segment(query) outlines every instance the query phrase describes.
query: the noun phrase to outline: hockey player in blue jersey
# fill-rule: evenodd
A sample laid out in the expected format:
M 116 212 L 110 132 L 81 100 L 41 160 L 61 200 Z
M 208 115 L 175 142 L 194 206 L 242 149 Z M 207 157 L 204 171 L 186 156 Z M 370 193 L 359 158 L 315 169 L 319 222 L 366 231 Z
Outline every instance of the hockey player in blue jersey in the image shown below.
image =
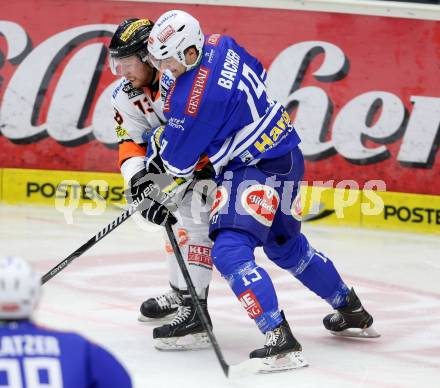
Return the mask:
M 24 388 L 29 387 L 66 388 L 132 388 L 130 377 L 124 368 L 108 351 L 77 334 L 50 330 L 38 326 L 32 322 L 30 318 L 39 298 L 40 279 L 36 273 L 26 261 L 17 257 L 8 256 L 0 259 L 0 387 Z
M 324 326 L 334 334 L 369 337 L 379 336 L 372 327 L 373 318 L 363 307 L 353 289 L 349 289 L 339 275 L 331 260 L 311 246 L 300 230 L 301 223 L 295 215 L 293 209 L 304 170 L 304 159 L 298 146 L 300 140 L 284 107 L 267 96 L 265 84 L 266 73 L 260 62 L 241 47 L 230 37 L 217 34 L 204 37 L 198 21 L 184 11 L 172 10 L 160 16 L 150 34 L 148 49 L 151 63 L 161 71 L 169 70 L 176 79 L 167 94 L 163 110 L 169 124 L 158 128 L 150 139 L 146 164 L 155 164 L 174 177 L 190 179 L 200 158 L 207 154 L 215 170 L 218 189 L 210 220 L 210 237 L 214 242 L 212 255 L 215 266 L 227 281 L 249 315 L 266 336 L 265 346 L 250 353 L 250 358 L 263 358 L 262 371 L 290 369 L 307 366 L 300 343 L 294 338 L 283 312 L 279 308 L 274 286 L 266 271 L 255 263 L 254 249 L 261 245 L 268 257 L 280 267 L 287 270 L 307 287 L 330 304 L 336 311 L 324 318 Z

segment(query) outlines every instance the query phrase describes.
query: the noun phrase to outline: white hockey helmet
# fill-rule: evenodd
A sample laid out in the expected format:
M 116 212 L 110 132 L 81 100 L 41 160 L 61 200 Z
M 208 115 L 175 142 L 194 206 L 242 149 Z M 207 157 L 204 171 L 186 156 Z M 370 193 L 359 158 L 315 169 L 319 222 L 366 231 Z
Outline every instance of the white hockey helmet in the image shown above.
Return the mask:
M 186 12 L 179 10 L 172 10 L 165 13 L 158 18 L 149 36 L 148 45 L 149 57 L 154 66 L 160 70 L 160 61 L 169 58 L 174 58 L 189 70 L 197 65 L 202 55 L 202 51 L 204 43 L 204 37 L 198 20 Z M 184 51 L 191 46 L 195 46 L 198 52 L 198 57 L 195 63 L 191 65 L 186 64 Z
M 31 265 L 25 260 L 19 257 L 13 256 L 8 256 L 0 259 L 0 319 L 8 320 L 21 319 L 25 319 L 30 317 L 39 299 L 41 280 Z

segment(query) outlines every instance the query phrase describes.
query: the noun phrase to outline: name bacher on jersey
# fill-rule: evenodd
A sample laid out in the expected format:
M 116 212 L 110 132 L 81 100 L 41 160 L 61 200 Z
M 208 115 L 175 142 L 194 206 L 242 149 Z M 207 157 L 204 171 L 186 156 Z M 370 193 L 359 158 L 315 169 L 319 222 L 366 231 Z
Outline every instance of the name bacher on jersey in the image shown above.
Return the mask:
M 161 137 L 161 155 L 165 165 L 171 174 L 182 177 L 187 177 L 191 175 L 201 154 L 207 154 L 217 173 L 227 164 L 229 169 L 257 163 L 260 159 L 271 158 L 284 154 L 301 142 L 290 122 L 290 117 L 281 104 L 268 99 L 264 84 L 266 73 L 261 63 L 251 56 L 229 36 L 211 35 L 206 38 L 201 63 L 197 68 L 180 76 L 170 89 L 166 99 L 164 112 L 169 122 Z M 177 126 L 173 123 L 184 123 L 186 124 Z

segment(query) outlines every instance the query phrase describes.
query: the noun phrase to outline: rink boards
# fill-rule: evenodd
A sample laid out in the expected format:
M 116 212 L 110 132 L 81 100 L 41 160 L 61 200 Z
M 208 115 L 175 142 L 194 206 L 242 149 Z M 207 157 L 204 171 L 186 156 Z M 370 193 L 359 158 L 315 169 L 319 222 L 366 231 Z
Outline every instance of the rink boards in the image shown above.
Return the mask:
M 305 222 L 324 225 L 351 226 L 432 233 L 440 233 L 440 196 L 390 192 L 374 186 L 374 182 L 361 188 L 356 188 L 354 181 L 346 181 L 335 186 L 330 182 L 316 182 L 312 185 L 304 183 L 301 194 L 301 207 L 296 200 L 295 208 L 282 210 L 290 211 L 293 217 L 302 217 Z M 3 202 L 10 204 L 32 204 L 52 206 L 66 215 L 79 211 L 91 215 L 101 214 L 108 205 L 119 205 L 124 203 L 122 178 L 119 174 L 110 173 L 23 169 L 0 169 L 0 197 Z

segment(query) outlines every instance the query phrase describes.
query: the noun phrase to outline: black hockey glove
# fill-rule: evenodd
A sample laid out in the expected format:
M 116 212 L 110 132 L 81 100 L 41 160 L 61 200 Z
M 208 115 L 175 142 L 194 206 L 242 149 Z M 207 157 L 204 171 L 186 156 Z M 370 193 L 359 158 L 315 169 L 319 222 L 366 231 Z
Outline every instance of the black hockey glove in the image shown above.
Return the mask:
M 178 221 L 172 213 L 175 207 L 168 194 L 164 193 L 160 188 L 158 183 L 154 182 L 155 174 L 148 174 L 146 170 L 141 170 L 133 176 L 129 183 L 129 186 L 125 193 L 127 202 L 132 203 L 135 201 L 143 201 L 139 208 L 139 210 L 144 218 L 153 223 L 164 226 L 168 221 L 172 225 Z
M 198 169 L 195 170 L 193 175 L 195 180 L 210 180 L 214 178 L 216 174 L 213 166 L 211 162 L 208 160 L 206 164 L 204 164 L 202 168 Z

